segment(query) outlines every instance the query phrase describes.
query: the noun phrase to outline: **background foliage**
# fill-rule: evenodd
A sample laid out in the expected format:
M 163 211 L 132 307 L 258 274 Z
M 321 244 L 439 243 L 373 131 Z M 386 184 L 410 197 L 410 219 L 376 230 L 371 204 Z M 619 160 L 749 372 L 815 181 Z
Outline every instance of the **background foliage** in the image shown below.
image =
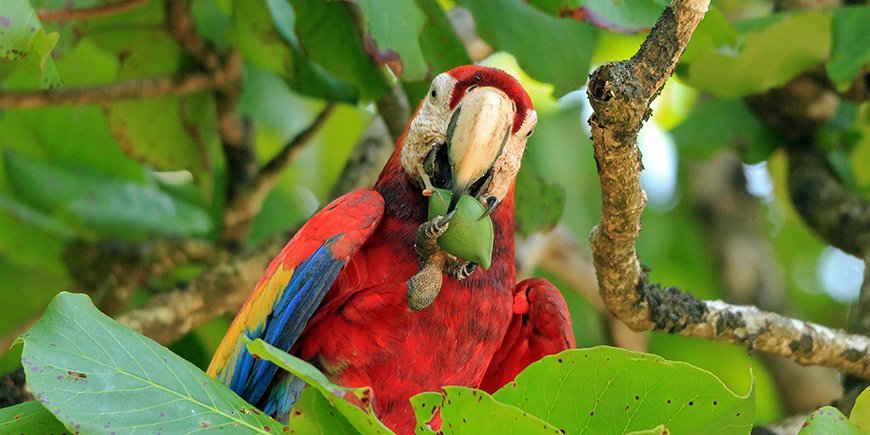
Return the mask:
M 244 120 L 256 164 L 263 165 L 312 122 L 327 103 L 339 103 L 308 145 L 298 151 L 254 218 L 241 245 L 254 245 L 279 232 L 293 229 L 328 199 L 351 153 L 377 111 L 373 105 L 398 84 L 414 106 L 435 74 L 475 59 L 518 75 L 532 95 L 540 120 L 526 152 L 518 188 L 526 215 L 518 228 L 521 240 L 537 237 L 556 220 L 582 247 L 598 216 L 598 184 L 586 122 L 589 110 L 581 89 L 592 66 L 632 55 L 667 2 L 660 1 L 546 0 L 287 1 L 191 0 L 192 31 L 214 47 L 223 62 L 239 52 L 242 64 L 237 96 L 225 85 L 198 92 L 122 100 L 102 98 L 93 104 L 28 108 L 7 107 L 0 111 L 0 300 L 0 334 L 9 345 L 62 289 L 90 292 L 100 305 L 96 284 L 131 271 L 112 262 L 146 249 L 155 240 L 204 240 L 218 247 L 234 247 L 225 234 L 225 217 L 239 183 L 237 157 L 219 120 L 234 107 Z M 758 119 L 742 98 L 784 84 L 806 71 L 815 71 L 843 92 L 870 61 L 869 10 L 865 5 L 806 12 L 773 12 L 771 2 L 756 0 L 714 1 L 641 136 L 646 170 L 644 182 L 650 198 L 639 246 L 641 260 L 652 269 L 652 278 L 689 290 L 699 298 L 741 299 L 730 291 L 734 279 L 716 258 L 720 244 L 697 198 L 708 167 L 729 154 L 738 154 L 744 163 L 737 184 L 751 193 L 754 206 L 740 217 L 758 225 L 762 243 L 771 247 L 764 272 L 775 279 L 776 294 L 756 295 L 740 302 L 758 304 L 773 299 L 773 309 L 831 326 L 844 327 L 847 306 L 855 301 L 862 274 L 860 262 L 824 244 L 799 219 L 786 193 L 785 140 Z M 36 12 L 103 6 L 100 0 L 4 0 L 0 6 L 0 88 L 7 92 L 104 86 L 161 77 L 181 78 L 214 73 L 207 60 L 194 55 L 168 24 L 170 2 L 140 1 L 124 12 L 86 20 L 57 21 Z M 825 388 L 787 391 L 771 361 L 737 347 L 654 332 L 640 341 L 647 351 L 712 371 L 734 391 L 748 391 L 754 373 L 758 424 L 776 420 L 791 412 L 812 410 L 838 395 L 836 376 L 825 370 L 813 381 Z M 866 198 L 870 189 L 870 115 L 867 104 L 841 103 L 835 117 L 818 131 L 828 160 L 849 190 Z M 556 280 L 569 302 L 579 346 L 615 343 L 618 337 L 577 283 L 545 267 L 535 272 Z M 123 312 L 198 275 L 205 266 L 194 261 L 137 281 L 123 305 L 107 311 Z M 220 317 L 184 337 L 171 348 L 200 368 L 206 366 L 231 317 Z M 453 27 L 468 12 L 485 47 L 467 45 Z M 4 354 L 0 367 L 7 371 L 19 366 L 20 346 Z

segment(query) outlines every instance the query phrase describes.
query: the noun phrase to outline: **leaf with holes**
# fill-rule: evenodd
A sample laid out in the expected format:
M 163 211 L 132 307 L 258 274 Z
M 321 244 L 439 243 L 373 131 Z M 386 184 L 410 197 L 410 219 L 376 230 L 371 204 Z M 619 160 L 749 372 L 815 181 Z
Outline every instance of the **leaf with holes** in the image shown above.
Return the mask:
M 57 32 L 46 33 L 41 24 L 33 8 L 28 0 L 4 0 L 2 9 L 0 9 L 0 82 L 5 81 L 9 88 L 15 89 L 39 87 L 44 88 L 52 88 L 60 85 L 60 79 L 51 54 L 60 36 Z
M 260 339 L 247 343 L 247 348 L 251 355 L 267 360 L 295 375 L 320 392 L 327 402 L 355 428 L 363 434 L 387 434 L 392 433 L 376 416 L 371 406 L 371 399 L 372 391 L 370 387 L 348 388 L 334 384 L 328 380 L 326 376 L 309 363 L 286 353 Z M 366 405 L 364 409 L 348 401 L 349 400 Z M 301 410 L 296 408 L 293 413 Z
M 28 383 L 37 399 L 71 431 L 86 433 L 127 432 L 138 430 L 145 432 L 184 433 L 210 428 L 260 433 L 279 432 L 284 426 L 258 412 L 218 381 L 160 345 L 120 324 L 98 311 L 86 295 L 61 292 L 49 305 L 40 321 L 17 341 L 24 344 L 22 360 Z
M 39 402 L 33 401 L 29 401 L 20 404 L 0 409 L 0 433 L 10 434 L 15 433 L 62 433 L 66 431 L 66 427 L 62 424 L 43 406 Z
M 861 435 L 863 432 L 845 417 L 837 408 L 830 406 L 825 406 L 813 412 L 806 420 L 798 433 L 800 435 L 825 435 L 829 434 L 848 435 Z
M 870 388 L 866 388 L 856 399 L 850 415 L 850 421 L 856 426 L 866 433 L 870 433 Z
M 486 433 L 554 434 L 561 435 L 563 432 L 539 418 L 513 406 L 500 403 L 485 391 L 459 386 L 446 386 L 441 393 L 428 392 L 415 395 L 411 400 L 417 420 L 416 434 L 431 434 L 435 433 L 456 434 L 479 432 L 480 428 L 486 428 Z M 440 415 L 440 431 L 437 426 L 430 428 L 432 420 L 436 415 Z
M 623 433 L 648 429 L 663 424 L 673 433 L 749 433 L 755 415 L 754 388 L 743 396 L 733 393 L 720 380 L 710 373 L 686 363 L 668 361 L 655 355 L 602 346 L 588 349 L 569 350 L 543 359 L 531 365 L 517 376 L 516 380 L 495 392 L 493 397 L 503 403 L 515 406 L 546 421 L 568 433 Z

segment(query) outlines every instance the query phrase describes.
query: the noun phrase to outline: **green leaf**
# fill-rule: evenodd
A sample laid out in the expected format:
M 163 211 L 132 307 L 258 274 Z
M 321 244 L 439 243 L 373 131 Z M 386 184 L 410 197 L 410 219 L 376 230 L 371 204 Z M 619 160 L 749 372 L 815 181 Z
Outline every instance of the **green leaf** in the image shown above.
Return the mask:
M 650 28 L 654 25 L 669 2 L 664 0 L 625 0 L 621 1 L 605 0 L 584 0 L 579 2 L 578 8 L 585 20 L 598 26 L 612 31 L 624 33 L 636 33 Z M 559 12 L 565 14 L 564 10 Z
M 260 339 L 247 343 L 247 350 L 253 355 L 273 363 L 303 380 L 309 385 L 320 392 L 327 402 L 355 428 L 363 434 L 385 434 L 392 433 L 376 416 L 371 406 L 372 391 L 370 387 L 348 388 L 331 383 L 324 374 L 308 363 L 284 352 Z M 350 399 L 367 407 L 363 409 L 347 400 Z
M 857 398 L 850 414 L 850 422 L 866 433 L 870 432 L 870 388 L 866 388 Z
M 826 435 L 830 434 L 845 435 L 860 435 L 864 433 L 847 419 L 837 408 L 830 406 L 825 406 L 815 411 L 807 418 L 798 434 L 801 435 Z
M 370 53 L 379 61 L 390 66 L 394 73 L 405 81 L 421 80 L 427 72 L 427 66 L 420 44 L 420 34 L 426 20 L 419 7 L 412 1 L 352 0 L 347 0 L 358 5 L 362 12 L 366 29 L 369 37 L 373 40 L 370 44 Z
M 698 26 L 692 36 L 684 52 L 679 59 L 682 64 L 688 64 L 701 55 L 725 48 L 732 50 L 737 43 L 738 37 L 738 33 L 734 28 L 727 20 L 722 12 L 712 5 Z
M 533 78 L 539 81 L 553 84 L 555 88 L 555 96 L 559 97 L 583 86 L 589 73 L 590 61 L 596 42 L 598 30 L 591 25 L 566 18 L 556 18 L 520 0 L 460 0 L 456 2 L 472 11 L 479 35 L 497 50 L 506 51 L 515 56 L 520 67 Z
M 355 435 L 360 433 L 343 415 L 339 413 L 321 393 L 313 388 L 306 388 L 301 393 L 290 416 L 288 425 L 294 433 L 307 434 L 340 434 Z
M 517 376 L 516 380 L 497 391 L 493 397 L 503 403 L 516 406 L 529 413 L 540 417 L 568 433 L 620 433 L 647 429 L 663 423 L 672 433 L 749 433 L 755 415 L 754 388 L 744 396 L 736 395 L 711 373 L 685 363 L 668 361 L 655 355 L 602 346 L 588 349 L 569 350 L 543 359 L 531 365 Z
M 565 209 L 566 195 L 564 187 L 545 181 L 535 170 L 531 165 L 522 166 L 517 177 L 515 192 L 515 202 L 517 206 L 515 212 L 515 230 L 524 237 L 539 231 L 548 231 L 557 225 L 560 220 Z
M 473 63 L 468 54 L 463 43 L 455 31 L 446 14 L 436 0 L 416 0 L 417 6 L 422 10 L 426 17 L 425 24 L 420 35 L 420 42 L 428 67 L 427 73 L 423 79 L 414 82 L 404 81 L 403 86 L 412 105 L 424 97 L 434 76 L 457 66 Z
M 38 401 L 29 401 L 20 404 L 0 409 L 0 433 L 12 434 L 15 433 L 26 434 L 31 433 L 33 434 L 62 433 L 66 432 L 66 427 L 61 423 L 44 407 Z
M 870 32 L 866 29 L 870 21 L 870 9 L 865 6 L 842 7 L 834 10 L 832 24 L 831 55 L 826 67 L 829 77 L 836 85 L 838 90 L 842 92 L 848 89 L 854 79 L 862 69 L 870 63 Z
M 485 428 L 487 433 L 552 434 L 563 434 L 558 429 L 545 421 L 512 406 L 501 403 L 484 391 L 460 386 L 445 386 L 441 394 L 429 392 L 418 394 L 410 399 L 418 422 L 417 434 L 430 434 L 434 433 L 425 426 L 439 410 L 442 423 L 440 433 L 448 434 L 479 433 L 481 428 Z
M 530 0 L 529 3 L 539 9 L 555 16 L 568 16 L 578 20 L 588 22 L 612 32 L 627 33 L 635 33 L 647 30 L 655 24 L 668 2 L 664 0 L 623 0 L 619 1 L 607 0 Z
M 375 100 L 387 92 L 389 85 L 381 66 L 376 63 L 368 53 L 361 38 L 355 18 L 346 3 L 333 1 L 289 0 L 295 12 L 295 33 L 304 55 L 319 68 L 341 81 L 355 86 L 359 91 L 360 98 L 365 101 Z
M 203 93 L 183 97 L 171 96 L 113 103 L 106 111 L 112 134 L 125 152 L 132 157 L 150 164 L 159 170 L 189 170 L 200 188 L 203 196 L 209 203 L 214 189 L 213 182 L 214 156 L 219 150 L 220 140 L 217 130 L 216 104 L 212 95 Z M 180 66 L 181 50 L 172 38 L 163 33 L 147 32 L 134 39 L 126 49 L 116 78 L 122 80 L 176 73 Z
M 116 322 L 98 311 L 85 295 L 62 292 L 49 305 L 41 320 L 18 340 L 24 343 L 22 361 L 28 383 L 39 401 L 72 431 L 87 433 L 128 432 L 139 430 L 145 432 L 184 433 L 208 429 L 221 429 L 254 433 L 278 433 L 284 426 L 258 412 L 218 381 L 153 341 Z
M 0 11 L 0 80 L 13 76 L 9 81 L 14 83 L 14 88 L 32 88 L 36 87 L 47 88 L 59 86 L 60 80 L 53 60 L 50 55 L 58 41 L 59 33 L 45 33 L 35 11 L 28 0 L 3 0 L 3 7 Z
M 186 170 L 190 172 L 207 202 L 211 201 L 214 188 L 213 182 L 214 158 L 220 147 L 220 140 L 217 130 L 216 103 L 212 94 L 198 94 L 184 97 L 165 97 L 115 103 L 110 106 L 107 112 L 113 135 L 126 153 L 132 157 L 152 165 L 156 170 L 169 171 Z
M 627 435 L 667 435 L 670 433 L 665 425 L 659 425 L 652 429 L 635 431 L 627 433 Z
M 735 97 L 759 93 L 786 83 L 799 74 L 826 61 L 830 47 L 831 13 L 814 11 L 795 14 L 776 21 L 762 28 L 751 31 L 742 35 L 742 42 L 736 50 L 711 49 L 703 54 L 695 51 L 690 63 L 679 70 L 688 84 L 722 97 Z
M 289 26 L 292 30 L 293 16 L 280 18 L 276 15 L 273 23 L 273 14 L 265 2 L 250 2 L 234 1 L 232 14 L 231 41 L 234 47 L 238 48 L 244 56 L 246 61 L 262 69 L 290 78 L 293 70 L 293 58 L 290 48 L 284 40 L 276 27 Z
M 172 197 L 152 184 L 144 185 L 109 178 L 80 167 L 55 165 L 28 158 L 20 154 L 6 153 L 4 157 L 5 167 L 11 186 L 20 198 L 39 209 L 62 216 L 70 216 L 72 223 L 84 223 L 87 229 L 124 238 L 138 238 L 154 232 L 172 235 L 186 235 L 203 234 L 209 231 L 212 225 L 210 217 L 204 210 Z
M 143 166 L 126 155 L 112 136 L 106 116 L 102 109 L 96 106 L 84 106 L 80 107 L 51 107 L 6 111 L 0 122 L 0 142 L 6 150 L 15 150 L 34 156 L 39 156 L 48 161 L 71 166 L 80 166 L 110 177 L 140 182 L 147 178 L 146 171 Z
M 694 159 L 706 159 L 711 157 L 718 151 L 727 147 L 733 147 L 739 151 L 744 161 L 748 163 L 756 163 L 767 159 L 780 142 L 778 136 L 761 122 L 741 99 L 715 99 L 697 105 L 687 119 L 672 131 L 673 137 L 681 153 Z
M 65 269 L 59 261 L 65 249 L 66 242 L 76 236 L 72 228 L 6 195 L 0 194 L 0 256 L 20 266 L 30 268 L 38 268 L 60 274 L 65 273 Z

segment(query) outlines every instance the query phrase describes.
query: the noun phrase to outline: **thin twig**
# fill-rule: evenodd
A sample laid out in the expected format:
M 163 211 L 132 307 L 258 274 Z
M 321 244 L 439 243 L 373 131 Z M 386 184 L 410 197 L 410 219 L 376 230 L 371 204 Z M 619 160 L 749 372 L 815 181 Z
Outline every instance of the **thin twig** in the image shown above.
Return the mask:
M 649 282 L 641 269 L 635 246 L 641 227 L 641 216 L 646 204 L 646 196 L 640 186 L 641 156 L 637 144 L 637 133 L 649 114 L 649 106 L 670 76 L 693 31 L 709 6 L 709 0 L 673 0 L 632 60 L 603 65 L 594 72 L 587 90 L 594 110 L 590 123 L 602 190 L 602 213 L 600 222 L 591 235 L 592 252 L 601 294 L 607 306 L 617 317 L 635 330 L 657 329 L 684 335 L 742 344 L 748 347 L 787 357 L 801 364 L 823 365 L 862 376 L 870 376 L 869 338 L 759 310 L 755 307 L 730 305 L 721 301 L 701 301 L 674 288 L 662 288 Z
M 232 200 L 223 217 L 225 237 L 230 236 L 240 238 L 245 234 L 249 223 L 260 211 L 266 198 L 277 182 L 280 176 L 293 159 L 300 148 L 311 140 L 325 123 L 336 108 L 336 103 L 328 103 L 326 107 L 320 112 L 310 125 L 287 142 L 277 154 L 258 171 L 256 177 L 247 190 L 236 195 Z
M 15 108 L 33 108 L 57 105 L 81 105 L 113 102 L 122 100 L 152 98 L 174 95 L 180 96 L 200 92 L 213 90 L 223 84 L 224 77 L 220 75 L 213 76 L 200 73 L 195 73 L 179 77 L 158 77 L 133 80 L 91 87 L 54 89 L 34 91 L 16 91 L 0 93 L 0 107 Z
M 55 22 L 62 23 L 67 21 L 80 20 L 87 20 L 115 15 L 143 6 L 150 0 L 123 0 L 113 3 L 77 9 L 72 8 L 53 10 L 40 9 L 36 11 L 38 18 L 43 22 Z M 72 2 L 69 3 L 71 7 Z
M 118 321 L 138 331 L 162 344 L 170 344 L 197 327 L 220 315 L 238 310 L 247 298 L 271 259 L 277 255 L 290 237 L 286 234 L 279 234 L 252 248 L 218 263 L 210 267 L 183 287 L 155 296 L 142 307 L 119 317 Z
M 253 191 L 254 195 L 260 195 L 271 190 L 277 179 L 284 170 L 292 161 L 298 150 L 312 139 L 329 118 L 336 107 L 336 103 L 328 103 L 325 107 L 316 117 L 309 126 L 300 132 L 284 145 L 280 151 L 262 167 L 255 182 Z
M 220 55 L 212 48 L 208 42 L 204 40 L 196 30 L 194 22 L 189 12 L 190 2 L 185 0 L 164 0 L 164 7 L 167 12 L 166 28 L 169 33 L 179 44 L 184 50 L 198 61 L 209 70 L 215 70 L 221 67 L 221 62 Z

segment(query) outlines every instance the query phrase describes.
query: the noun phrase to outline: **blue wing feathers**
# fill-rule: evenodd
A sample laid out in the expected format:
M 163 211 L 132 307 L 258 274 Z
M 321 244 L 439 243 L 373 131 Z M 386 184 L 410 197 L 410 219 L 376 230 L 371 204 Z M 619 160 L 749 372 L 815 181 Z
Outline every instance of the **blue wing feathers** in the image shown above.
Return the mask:
M 316 251 L 296 268 L 280 298 L 274 305 L 272 313 L 268 317 L 261 333 L 257 335 L 272 345 L 288 352 L 301 334 L 309 320 L 344 266 L 345 262 L 334 257 L 331 252 L 331 245 L 344 234 L 339 234 L 329 239 Z M 270 362 L 255 358 L 243 347 L 240 351 L 230 388 L 250 403 L 258 405 L 265 396 L 267 400 L 262 409 L 272 416 L 277 412 L 287 414 L 292 407 L 296 397 L 301 389 L 299 381 L 292 376 L 282 376 L 282 379 L 275 379 L 278 367 Z M 295 394 L 286 394 L 291 388 Z M 272 387 L 272 394 L 265 394 Z

